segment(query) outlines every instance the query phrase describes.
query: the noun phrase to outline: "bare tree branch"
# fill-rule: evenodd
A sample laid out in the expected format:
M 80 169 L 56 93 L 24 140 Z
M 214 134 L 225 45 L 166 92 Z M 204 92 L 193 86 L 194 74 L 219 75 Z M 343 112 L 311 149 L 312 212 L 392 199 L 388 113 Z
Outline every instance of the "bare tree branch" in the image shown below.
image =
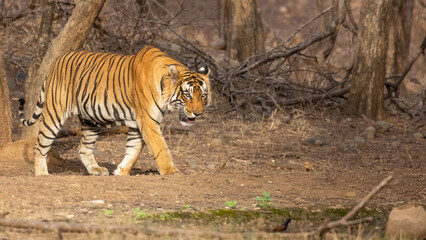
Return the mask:
M 274 51 L 266 53 L 264 58 L 253 63 L 237 71 L 233 72 L 230 75 L 234 77 L 241 74 L 245 73 L 263 64 L 282 58 L 287 58 L 305 49 L 313 44 L 318 42 L 331 36 L 334 32 L 330 31 L 328 32 L 327 32 L 316 35 L 310 39 L 307 40 L 301 43 L 296 46 L 289 49 L 285 51 Z

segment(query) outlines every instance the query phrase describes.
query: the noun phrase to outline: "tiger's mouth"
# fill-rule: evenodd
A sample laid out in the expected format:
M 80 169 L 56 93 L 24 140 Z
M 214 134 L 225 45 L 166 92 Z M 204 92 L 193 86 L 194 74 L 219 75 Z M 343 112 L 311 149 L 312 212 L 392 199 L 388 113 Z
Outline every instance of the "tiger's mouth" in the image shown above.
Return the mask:
M 188 117 L 185 113 L 183 109 L 182 108 L 179 112 L 179 119 L 182 125 L 186 126 L 190 126 L 194 124 L 196 119 L 195 117 Z

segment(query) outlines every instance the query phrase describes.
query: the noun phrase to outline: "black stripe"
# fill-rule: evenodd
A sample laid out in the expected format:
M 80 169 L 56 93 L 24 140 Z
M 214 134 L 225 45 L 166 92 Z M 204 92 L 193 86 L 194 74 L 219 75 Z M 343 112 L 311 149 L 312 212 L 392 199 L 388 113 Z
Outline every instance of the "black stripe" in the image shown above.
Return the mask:
M 40 134 L 47 139 L 52 140 L 53 140 L 57 137 L 52 137 L 46 136 L 44 132 L 40 131 Z
M 40 149 L 35 147 L 35 148 L 32 149 L 38 150 L 43 157 L 47 155 L 47 153 L 45 154 L 42 153 Z
M 58 117 L 56 110 L 55 109 L 55 104 L 52 104 L 53 109 L 54 108 L 53 110 L 57 119 L 55 120 L 53 117 L 53 116 L 49 110 L 50 109 L 46 109 L 46 111 L 50 117 L 53 124 L 59 131 L 61 127 L 60 122 L 59 122 L 59 126 L 56 126 L 56 123 L 54 123 L 59 121 L 59 115 Z
M 56 133 L 49 127 L 51 126 L 49 126 L 43 121 L 44 126 L 52 133 L 52 135 L 56 136 Z
M 159 106 L 155 99 L 153 94 L 151 90 L 151 95 L 154 102 L 157 108 L 158 108 L 164 118 L 164 113 L 160 107 Z
M 39 100 L 36 104 L 37 107 L 42 108 L 44 107 L 44 102 L 39 102 Z
M 47 145 L 43 145 L 40 143 L 40 139 L 38 137 L 38 146 L 42 148 L 47 148 L 51 146 L 51 144 Z
M 40 114 L 36 114 L 34 113 L 32 117 L 33 118 L 36 120 L 40 117 L 41 113 Z
M 127 140 L 127 142 L 139 139 L 141 139 L 141 137 L 131 137 L 133 138 L 128 137 Z
M 156 123 L 158 124 L 156 125 L 160 125 L 160 123 L 156 120 L 147 112 L 147 114 L 151 119 L 152 120 Z

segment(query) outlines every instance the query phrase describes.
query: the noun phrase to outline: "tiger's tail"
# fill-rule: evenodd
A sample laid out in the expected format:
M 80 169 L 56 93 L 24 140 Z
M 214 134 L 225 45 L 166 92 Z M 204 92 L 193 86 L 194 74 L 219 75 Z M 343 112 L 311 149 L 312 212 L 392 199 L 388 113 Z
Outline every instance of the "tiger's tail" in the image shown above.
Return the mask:
M 23 111 L 24 109 L 25 99 L 21 98 L 19 100 L 20 104 L 19 109 L 19 118 L 21 123 L 25 126 L 30 126 L 34 124 L 40 117 L 44 106 L 44 83 L 42 89 L 42 90 L 38 100 L 36 104 L 36 108 L 31 118 L 29 119 L 25 119 L 24 113 Z

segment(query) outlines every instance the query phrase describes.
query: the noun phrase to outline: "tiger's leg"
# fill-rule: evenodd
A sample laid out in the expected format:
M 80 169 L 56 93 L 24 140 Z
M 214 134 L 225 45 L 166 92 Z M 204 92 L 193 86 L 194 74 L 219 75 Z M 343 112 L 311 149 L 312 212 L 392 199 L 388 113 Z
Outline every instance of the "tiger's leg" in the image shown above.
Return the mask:
M 49 123 L 51 122 L 44 117 L 40 124 L 39 133 L 38 137 L 37 142 L 34 147 L 34 164 L 35 176 L 49 175 L 47 163 L 47 154 L 61 127 L 61 123 Z
M 152 153 L 157 164 L 161 175 L 171 174 L 179 172 L 179 171 L 173 162 L 171 155 L 164 139 L 158 123 L 154 121 L 150 118 L 146 117 L 146 121 L 143 122 L 142 127 L 142 134 L 144 140 L 147 144 Z M 141 125 L 141 123 L 138 124 Z
M 138 128 L 129 128 L 129 130 L 127 134 L 127 138 L 126 151 L 125 156 L 121 163 L 116 167 L 118 168 L 114 171 L 114 175 L 130 175 L 130 172 L 137 160 L 139 155 L 145 144 L 142 140 L 142 136 Z
M 99 135 L 101 129 L 97 127 L 88 126 L 82 125 L 82 136 L 79 147 L 79 151 L 80 159 L 87 170 L 91 175 L 110 175 L 107 169 L 99 166 L 94 157 L 93 152 L 94 145 Z

